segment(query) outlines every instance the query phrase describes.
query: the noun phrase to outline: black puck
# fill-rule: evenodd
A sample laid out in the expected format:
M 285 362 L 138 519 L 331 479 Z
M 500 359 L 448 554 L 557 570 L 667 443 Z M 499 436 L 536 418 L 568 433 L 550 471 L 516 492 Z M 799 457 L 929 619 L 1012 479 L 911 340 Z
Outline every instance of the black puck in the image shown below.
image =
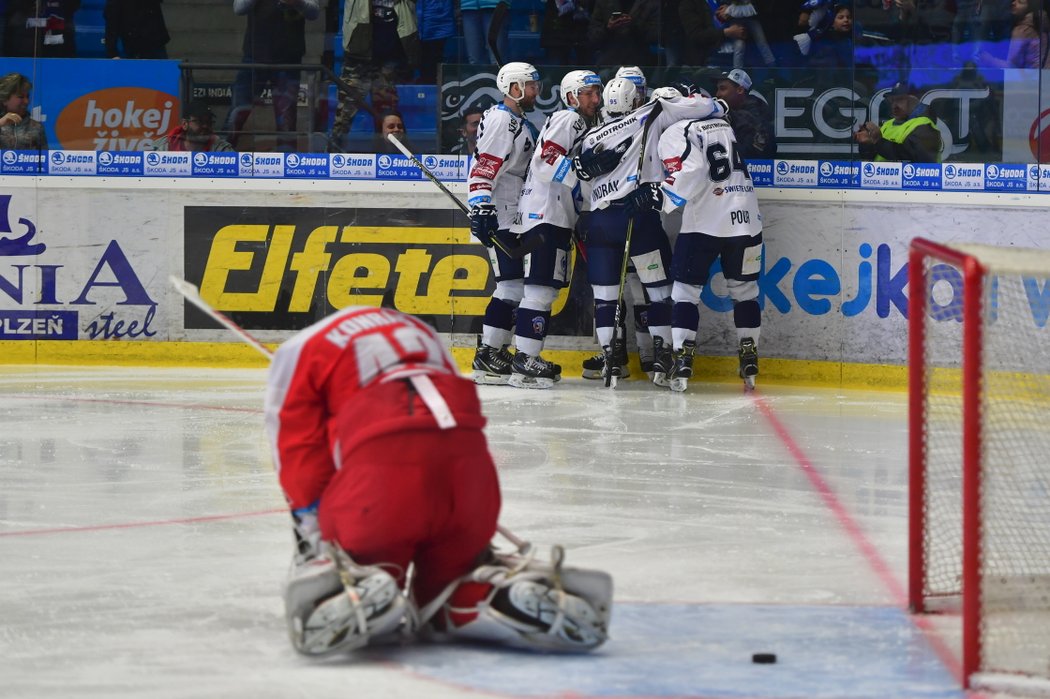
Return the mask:
M 758 664 L 773 664 L 777 662 L 777 656 L 773 653 L 754 653 L 752 656 L 752 662 Z

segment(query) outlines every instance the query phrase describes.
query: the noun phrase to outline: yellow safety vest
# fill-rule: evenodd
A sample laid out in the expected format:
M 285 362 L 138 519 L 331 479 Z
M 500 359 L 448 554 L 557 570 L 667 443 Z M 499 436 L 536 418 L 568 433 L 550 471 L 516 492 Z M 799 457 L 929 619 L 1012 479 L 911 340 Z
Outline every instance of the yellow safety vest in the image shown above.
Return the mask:
M 880 130 L 883 138 L 898 144 L 903 144 L 907 137 L 918 127 L 922 125 L 929 125 L 937 131 L 936 125 L 932 120 L 927 117 L 917 117 L 908 120 L 900 124 L 896 124 L 893 120 L 889 120 L 883 123 Z M 875 161 L 885 161 L 886 159 L 880 155 L 876 155 Z M 939 163 L 941 160 L 942 152 L 939 150 L 937 156 Z

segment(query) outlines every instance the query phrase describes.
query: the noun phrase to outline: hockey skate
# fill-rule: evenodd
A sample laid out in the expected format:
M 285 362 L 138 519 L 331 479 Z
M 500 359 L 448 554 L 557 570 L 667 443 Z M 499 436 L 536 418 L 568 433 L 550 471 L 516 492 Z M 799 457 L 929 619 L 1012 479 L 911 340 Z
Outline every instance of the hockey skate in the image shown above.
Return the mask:
M 655 385 L 665 387 L 669 387 L 669 380 L 668 376 L 674 364 L 674 359 L 671 346 L 665 346 L 662 338 L 655 335 L 653 339 L 654 345 L 653 376 L 652 380 Z
M 508 382 L 511 386 L 522 388 L 546 389 L 552 387 L 560 378 L 560 366 L 547 361 L 539 355 L 531 356 L 519 351 L 514 356 L 512 362 L 512 372 Z
M 484 344 L 479 335 L 476 353 L 472 365 L 474 383 L 481 385 L 503 385 L 508 383 L 512 372 L 512 357 L 506 347 L 498 349 Z
M 688 381 L 692 376 L 693 372 L 693 359 L 695 348 L 695 342 L 685 341 L 682 348 L 674 351 L 672 367 L 667 376 L 670 390 L 676 392 L 685 392 Z
M 646 374 L 649 380 L 652 381 L 655 373 L 653 356 L 649 355 L 643 355 L 640 350 L 639 355 L 639 359 L 642 371 Z
M 605 356 L 604 352 L 600 352 L 584 360 L 582 364 L 583 369 L 582 373 L 582 377 L 586 379 L 604 379 Z M 620 374 L 619 378 L 627 378 L 630 376 L 626 348 L 618 342 L 617 345 L 623 348 L 619 356 L 620 362 Z
M 754 339 L 747 337 L 740 340 L 739 353 L 739 375 L 744 381 L 746 390 L 753 390 L 755 386 L 755 378 L 758 373 L 758 356 L 757 349 Z

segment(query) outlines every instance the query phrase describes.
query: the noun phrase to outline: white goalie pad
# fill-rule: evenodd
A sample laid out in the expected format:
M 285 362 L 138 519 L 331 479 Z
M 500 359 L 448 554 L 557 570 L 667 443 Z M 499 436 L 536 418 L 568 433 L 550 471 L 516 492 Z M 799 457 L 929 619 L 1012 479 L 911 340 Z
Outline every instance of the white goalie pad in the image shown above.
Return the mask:
M 494 554 L 494 560 L 475 569 L 470 575 L 456 583 L 479 582 L 491 584 L 494 589 L 473 609 L 454 608 L 444 604 L 447 594 L 437 600 L 443 605 L 438 612 L 446 618 L 446 633 L 449 637 L 498 642 L 520 648 L 550 651 L 591 651 L 607 641 L 611 611 L 613 587 L 611 576 L 601 571 L 562 567 L 562 547 L 554 547 L 552 562 L 542 562 L 517 554 Z M 456 627 L 449 621 L 452 614 L 477 615 L 470 623 Z M 429 618 L 430 605 L 422 618 Z
M 293 565 L 284 592 L 286 620 L 292 645 L 301 654 L 315 656 L 358 649 L 372 643 L 394 640 L 414 633 L 417 618 L 413 605 L 403 595 L 395 579 L 379 566 L 359 566 L 342 550 L 325 543 L 325 554 L 306 562 Z

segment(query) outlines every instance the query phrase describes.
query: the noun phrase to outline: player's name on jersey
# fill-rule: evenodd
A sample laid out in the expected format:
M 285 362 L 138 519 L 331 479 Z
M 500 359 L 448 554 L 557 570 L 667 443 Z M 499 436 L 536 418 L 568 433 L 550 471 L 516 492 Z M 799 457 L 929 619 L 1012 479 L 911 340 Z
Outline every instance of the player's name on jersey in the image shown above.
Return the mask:
M 348 179 L 420 181 L 424 176 L 416 165 L 403 155 L 290 153 L 51 150 L 47 152 L 4 150 L 0 152 L 0 175 L 35 175 L 129 177 L 215 177 L 265 179 Z M 985 163 L 909 163 L 856 161 L 767 159 L 746 161 L 754 186 L 761 188 L 880 189 L 911 191 L 945 191 L 1050 193 L 1050 164 Z M 471 163 L 470 156 L 421 154 L 416 157 L 442 182 L 465 184 Z

